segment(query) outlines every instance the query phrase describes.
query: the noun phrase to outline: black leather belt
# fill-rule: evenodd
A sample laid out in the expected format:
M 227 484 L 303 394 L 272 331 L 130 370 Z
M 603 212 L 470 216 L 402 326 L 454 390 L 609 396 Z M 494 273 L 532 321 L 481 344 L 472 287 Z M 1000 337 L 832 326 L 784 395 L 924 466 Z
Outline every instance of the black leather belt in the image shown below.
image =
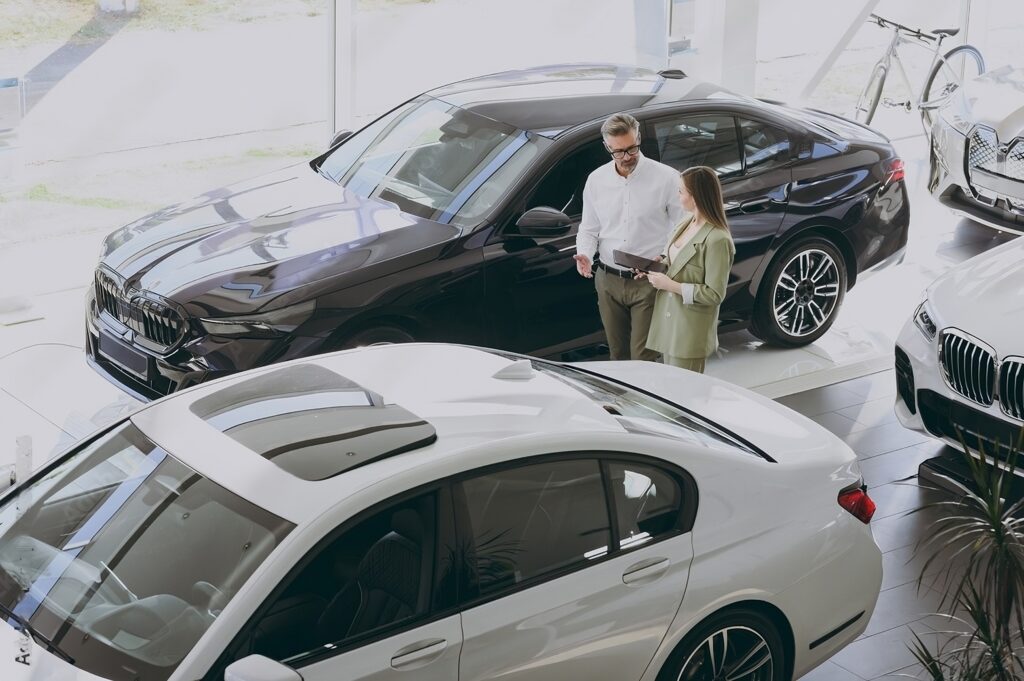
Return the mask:
M 626 270 L 610 267 L 599 261 L 596 263 L 596 267 L 603 270 L 612 275 L 627 279 L 634 279 L 634 273 L 630 270 Z

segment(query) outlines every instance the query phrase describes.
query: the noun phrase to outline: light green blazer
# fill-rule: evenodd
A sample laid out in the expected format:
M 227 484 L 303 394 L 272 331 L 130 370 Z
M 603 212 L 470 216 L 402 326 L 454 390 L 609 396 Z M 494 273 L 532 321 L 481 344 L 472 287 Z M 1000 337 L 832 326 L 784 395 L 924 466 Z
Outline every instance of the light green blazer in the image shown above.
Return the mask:
M 687 304 L 680 293 L 658 290 L 647 343 L 647 348 L 675 357 L 691 359 L 706 358 L 718 349 L 717 330 L 720 304 L 725 297 L 729 274 L 734 260 L 735 247 L 728 231 L 705 224 L 668 265 L 667 276 L 679 283 L 693 284 L 693 304 Z M 666 247 L 666 251 L 688 225 L 691 217 L 676 226 Z

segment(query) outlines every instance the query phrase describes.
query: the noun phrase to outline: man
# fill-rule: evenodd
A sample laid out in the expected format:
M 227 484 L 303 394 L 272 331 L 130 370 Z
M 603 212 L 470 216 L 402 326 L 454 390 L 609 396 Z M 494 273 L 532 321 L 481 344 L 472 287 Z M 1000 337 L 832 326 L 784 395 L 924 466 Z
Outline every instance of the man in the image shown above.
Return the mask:
M 645 280 L 635 280 L 632 271 L 614 264 L 613 251 L 618 250 L 653 259 L 661 254 L 671 229 L 683 219 L 684 213 L 678 197 L 679 175 L 673 168 L 644 157 L 639 148 L 640 138 L 639 123 L 633 116 L 624 113 L 610 116 L 601 127 L 603 141 L 613 160 L 594 170 L 587 179 L 583 194 L 583 212 L 576 243 L 576 267 L 581 276 L 595 279 L 599 310 L 607 338 L 612 360 L 637 359 L 655 361 L 659 354 L 646 348 L 656 291 Z

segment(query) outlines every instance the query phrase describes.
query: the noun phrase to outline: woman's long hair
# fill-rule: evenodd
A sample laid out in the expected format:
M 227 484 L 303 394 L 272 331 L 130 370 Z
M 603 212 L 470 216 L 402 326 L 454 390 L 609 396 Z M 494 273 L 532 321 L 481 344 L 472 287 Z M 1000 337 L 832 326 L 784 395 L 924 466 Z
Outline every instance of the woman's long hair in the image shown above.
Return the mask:
M 697 212 L 712 226 L 729 231 L 729 227 L 725 213 L 721 187 L 717 174 L 714 170 L 706 166 L 693 166 L 681 172 L 680 176 L 688 192 L 693 198 Z

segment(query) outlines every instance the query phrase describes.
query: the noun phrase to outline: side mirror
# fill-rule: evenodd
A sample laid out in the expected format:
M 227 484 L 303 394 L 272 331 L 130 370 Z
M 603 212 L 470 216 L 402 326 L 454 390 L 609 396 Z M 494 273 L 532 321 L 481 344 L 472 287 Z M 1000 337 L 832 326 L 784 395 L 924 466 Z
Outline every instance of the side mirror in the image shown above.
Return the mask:
M 345 129 L 336 132 L 332 138 L 330 143 L 329 148 L 333 148 L 343 141 L 354 134 L 352 130 Z
M 300 674 L 289 667 L 261 655 L 250 655 L 233 663 L 226 668 L 224 676 L 225 681 L 302 681 Z
M 523 236 L 544 237 L 558 236 L 567 233 L 572 223 L 571 219 L 563 212 L 547 206 L 539 206 L 528 210 L 515 222 L 519 234 Z

